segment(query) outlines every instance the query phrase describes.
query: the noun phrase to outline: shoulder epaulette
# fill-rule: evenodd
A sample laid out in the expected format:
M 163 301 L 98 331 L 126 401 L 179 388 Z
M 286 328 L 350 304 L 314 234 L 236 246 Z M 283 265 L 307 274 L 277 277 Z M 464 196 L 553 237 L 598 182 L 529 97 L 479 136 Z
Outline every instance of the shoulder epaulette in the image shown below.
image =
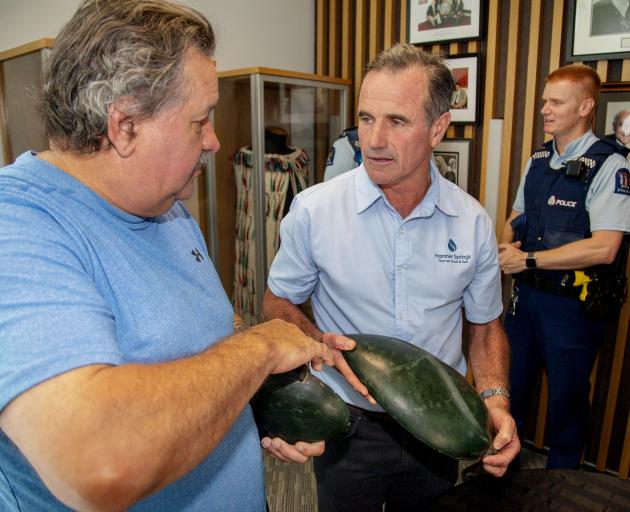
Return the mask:
M 531 157 L 532 159 L 549 158 L 551 154 L 550 150 L 543 149 L 542 150 L 538 150 L 533 153 Z
M 577 160 L 583 162 L 589 169 L 593 169 L 596 166 L 597 162 L 592 158 L 586 156 L 582 156 L 578 158 L 577 159 Z

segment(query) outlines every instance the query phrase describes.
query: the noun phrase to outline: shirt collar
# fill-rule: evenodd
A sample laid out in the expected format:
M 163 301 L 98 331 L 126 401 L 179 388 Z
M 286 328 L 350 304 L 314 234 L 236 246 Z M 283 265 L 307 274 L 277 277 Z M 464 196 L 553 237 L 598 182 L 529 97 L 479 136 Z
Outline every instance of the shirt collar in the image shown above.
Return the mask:
M 430 160 L 430 170 L 431 184 L 424 198 L 414 209 L 407 218 L 429 217 L 433 214 L 436 207 L 445 214 L 449 216 L 457 216 L 456 211 L 451 204 L 449 191 L 450 187 L 455 185 L 441 176 L 433 160 Z M 357 169 L 355 181 L 356 205 L 357 214 L 360 214 L 369 208 L 380 198 L 388 204 L 381 188 L 370 179 L 363 163 L 361 166 Z
M 550 165 L 553 168 L 558 168 L 563 165 L 567 161 L 582 155 L 590 146 L 598 140 L 591 130 L 589 130 L 578 138 L 570 142 L 567 146 L 564 155 L 558 155 L 556 144 L 556 140 L 553 141 L 553 154 L 551 158 Z

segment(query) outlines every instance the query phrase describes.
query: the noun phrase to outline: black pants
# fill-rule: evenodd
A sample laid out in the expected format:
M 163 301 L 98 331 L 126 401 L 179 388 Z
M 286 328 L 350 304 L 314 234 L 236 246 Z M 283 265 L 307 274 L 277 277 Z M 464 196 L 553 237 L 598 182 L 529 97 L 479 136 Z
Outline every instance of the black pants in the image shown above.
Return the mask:
M 326 451 L 322 456 L 313 458 L 317 484 L 319 512 L 381 512 L 384 503 L 386 512 L 430 510 L 429 500 L 451 488 L 456 480 L 458 472 L 458 462 L 431 449 L 416 439 L 385 414 L 371 413 L 352 407 L 349 427 L 341 435 L 326 441 Z

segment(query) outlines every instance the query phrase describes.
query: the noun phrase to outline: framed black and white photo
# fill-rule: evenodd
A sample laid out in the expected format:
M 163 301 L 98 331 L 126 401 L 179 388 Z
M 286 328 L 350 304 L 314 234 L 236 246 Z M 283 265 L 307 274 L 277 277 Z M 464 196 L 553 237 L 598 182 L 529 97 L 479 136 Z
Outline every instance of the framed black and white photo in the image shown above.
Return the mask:
M 630 58 L 630 12 L 627 1 L 599 0 L 569 0 L 567 6 L 567 22 L 566 61 L 622 59 Z
M 455 89 L 451 98 L 451 120 L 453 124 L 457 124 L 476 123 L 478 119 L 479 93 L 479 82 L 480 78 L 479 61 L 479 54 L 467 54 L 451 58 L 446 58 L 445 62 L 451 71 L 455 84 Z
M 482 6 L 484 2 L 480 0 L 408 0 L 409 23 L 408 28 L 408 43 L 421 45 L 447 41 L 460 41 L 481 38 Z
M 616 141 L 623 145 L 630 146 L 630 83 L 626 82 L 608 83 L 602 84 L 595 122 L 595 133 L 598 137 L 611 139 Z
M 454 183 L 464 190 L 467 190 L 467 186 L 468 176 L 471 158 L 471 140 L 467 139 L 443 139 L 433 152 L 434 158 L 439 171 L 445 178 Z

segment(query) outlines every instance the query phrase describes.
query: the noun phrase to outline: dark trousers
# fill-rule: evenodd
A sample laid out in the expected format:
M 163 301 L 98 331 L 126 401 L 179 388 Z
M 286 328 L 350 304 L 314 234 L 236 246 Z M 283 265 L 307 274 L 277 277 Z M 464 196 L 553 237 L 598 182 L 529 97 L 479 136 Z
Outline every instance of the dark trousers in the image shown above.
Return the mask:
M 520 431 L 531 408 L 532 395 L 541 366 L 546 369 L 548 380 L 548 398 L 547 429 L 549 449 L 548 468 L 578 468 L 586 438 L 589 409 L 590 375 L 596 355 L 602 340 L 603 325 L 589 320 L 584 316 L 577 298 L 559 296 L 534 289 L 524 283 L 519 285 L 518 301 L 515 315 L 507 314 L 505 320 L 505 328 L 509 338 L 511 349 L 510 385 L 511 389 L 511 410 Z
M 314 466 L 317 482 L 319 512 L 382 512 L 384 502 L 386 511 L 412 511 L 431 510 L 428 501 L 452 487 L 457 478 L 459 462 L 434 451 L 414 438 L 388 416 L 382 413 L 371 413 L 352 407 L 349 427 L 341 435 L 326 441 L 326 450 L 322 456 L 314 458 Z

